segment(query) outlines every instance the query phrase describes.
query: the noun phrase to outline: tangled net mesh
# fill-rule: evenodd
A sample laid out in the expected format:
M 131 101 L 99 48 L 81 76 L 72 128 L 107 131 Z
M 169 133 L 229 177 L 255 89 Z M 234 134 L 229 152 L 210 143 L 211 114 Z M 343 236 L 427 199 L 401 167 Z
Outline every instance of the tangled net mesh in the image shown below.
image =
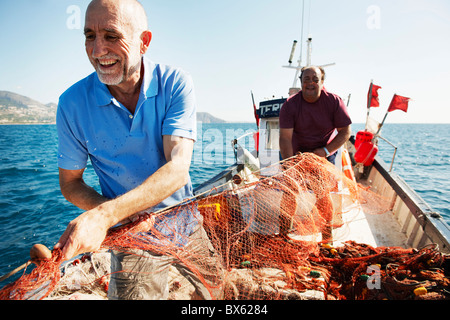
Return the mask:
M 60 250 L 53 250 L 52 259 L 43 261 L 29 274 L 24 273 L 19 279 L 0 290 L 0 299 L 35 299 L 56 298 L 74 293 L 87 294 L 89 298 L 106 298 L 110 274 L 107 250 L 129 251 L 140 249 L 174 257 L 188 267 L 207 288 L 214 299 L 412 299 L 445 299 L 449 297 L 450 283 L 447 273 L 450 260 L 433 245 L 418 250 L 395 247 L 376 247 L 349 241 L 338 247 L 333 247 L 332 229 L 341 227 L 345 224 L 342 217 L 351 210 L 361 210 L 372 215 L 389 211 L 386 200 L 348 178 L 327 161 L 312 154 L 304 153 L 279 163 L 279 172 L 269 177 L 259 176 L 255 182 L 235 185 L 232 189 L 220 192 L 215 189 L 179 205 L 162 212 L 144 215 L 134 222 L 110 230 L 99 252 L 87 254 L 62 268 L 62 262 Z M 213 270 L 221 270 L 211 275 L 211 260 L 200 256 L 196 252 L 181 248 L 178 244 L 186 236 L 174 232 L 168 237 L 154 229 L 154 221 L 169 216 L 174 219 L 187 210 L 199 212 L 204 228 L 215 251 L 216 260 Z M 171 267 L 169 299 L 192 299 L 196 297 L 195 288 Z M 154 236 L 150 242 L 147 233 L 150 229 Z M 79 276 L 74 281 L 73 272 Z

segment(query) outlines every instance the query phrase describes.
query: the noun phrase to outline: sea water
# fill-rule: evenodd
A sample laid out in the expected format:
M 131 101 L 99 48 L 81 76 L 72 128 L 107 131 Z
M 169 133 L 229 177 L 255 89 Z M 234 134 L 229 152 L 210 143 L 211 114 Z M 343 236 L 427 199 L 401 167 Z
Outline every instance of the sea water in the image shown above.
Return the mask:
M 56 243 L 70 221 L 83 212 L 64 199 L 59 190 L 57 159 L 57 137 L 55 125 L 2 125 L 0 129 L 0 277 L 28 260 L 30 247 L 36 243 L 42 243 L 51 249 Z M 381 135 L 398 148 L 393 165 L 393 171 L 399 175 L 450 224 L 450 143 L 450 124 L 385 124 Z M 244 136 L 239 142 L 244 147 L 254 151 L 254 143 L 252 134 L 256 129 L 255 123 L 237 123 L 203 124 L 199 123 L 197 141 L 195 145 L 190 173 L 192 182 L 194 187 L 236 162 L 231 140 Z M 379 146 L 379 155 L 390 166 L 394 150 L 390 145 L 380 139 Z M 89 163 L 85 173 L 85 182 L 99 190 L 98 181 Z M 363 128 L 363 124 L 356 124 L 351 127 L 354 134 Z

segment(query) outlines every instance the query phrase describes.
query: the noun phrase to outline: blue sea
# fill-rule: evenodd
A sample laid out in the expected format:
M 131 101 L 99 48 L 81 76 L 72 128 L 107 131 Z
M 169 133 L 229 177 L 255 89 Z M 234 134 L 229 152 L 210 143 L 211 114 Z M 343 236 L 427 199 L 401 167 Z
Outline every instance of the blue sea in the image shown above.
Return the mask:
M 0 277 L 28 260 L 30 247 L 36 243 L 41 243 L 50 248 L 56 243 L 70 221 L 82 212 L 64 199 L 59 190 L 57 160 L 57 138 L 55 125 L 2 125 L 0 129 Z M 450 224 L 450 129 L 450 124 L 385 124 L 381 135 L 399 148 L 394 163 L 393 171 L 397 173 Z M 191 171 L 191 177 L 194 187 L 234 163 L 235 159 L 231 144 L 231 140 L 256 130 L 255 123 L 225 123 L 223 124 L 199 124 L 198 140 L 195 145 Z M 393 154 L 393 148 L 380 139 L 379 154 L 384 161 L 389 164 Z M 99 191 L 99 186 L 92 167 L 87 165 L 85 181 Z M 255 145 L 251 134 L 242 139 L 241 145 L 253 150 Z M 363 128 L 363 124 L 355 124 L 352 129 L 354 133 Z M 14 279 L 14 276 L 7 281 L 0 283 L 0 287 Z

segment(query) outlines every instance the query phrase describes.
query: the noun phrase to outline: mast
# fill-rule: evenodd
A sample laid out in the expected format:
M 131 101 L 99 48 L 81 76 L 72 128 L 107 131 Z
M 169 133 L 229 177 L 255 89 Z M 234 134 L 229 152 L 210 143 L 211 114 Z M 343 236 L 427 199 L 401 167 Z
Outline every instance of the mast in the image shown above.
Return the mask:
M 312 65 L 312 39 L 311 35 L 308 35 L 307 43 L 307 47 L 306 54 L 307 52 L 306 61 L 306 65 L 302 66 L 303 38 L 304 14 L 304 0 L 303 0 L 302 15 L 301 39 L 300 53 L 297 66 L 292 66 L 292 62 L 297 42 L 298 41 L 294 40 L 291 51 L 290 57 L 288 61 L 290 63 L 286 66 L 281 66 L 285 68 L 295 69 L 295 73 L 292 86 L 289 90 L 289 95 L 295 94 L 295 93 L 299 92 L 301 88 L 301 84 L 299 82 L 299 76 L 302 68 Z M 330 66 L 336 64 L 331 62 L 330 64 L 320 65 L 322 67 Z

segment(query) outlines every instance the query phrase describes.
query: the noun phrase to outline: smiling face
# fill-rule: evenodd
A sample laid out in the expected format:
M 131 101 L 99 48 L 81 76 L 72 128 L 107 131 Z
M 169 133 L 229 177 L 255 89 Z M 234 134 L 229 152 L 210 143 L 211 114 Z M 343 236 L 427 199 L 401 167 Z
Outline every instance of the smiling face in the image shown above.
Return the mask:
M 320 97 L 321 92 L 323 87 L 323 73 L 319 68 L 315 67 L 310 68 L 306 69 L 302 72 L 302 76 L 301 80 L 302 84 L 302 95 L 305 100 L 310 103 L 316 102 Z
M 95 69 L 101 82 L 107 85 L 115 86 L 130 82 L 138 81 L 140 77 L 141 59 L 147 48 L 151 38 L 151 33 L 140 23 L 142 19 L 136 18 L 136 8 L 132 1 L 119 2 L 107 1 L 94 1 L 89 5 L 86 15 L 84 34 L 85 34 L 85 45 L 88 58 Z M 144 43 L 143 38 L 149 38 L 148 42 Z

